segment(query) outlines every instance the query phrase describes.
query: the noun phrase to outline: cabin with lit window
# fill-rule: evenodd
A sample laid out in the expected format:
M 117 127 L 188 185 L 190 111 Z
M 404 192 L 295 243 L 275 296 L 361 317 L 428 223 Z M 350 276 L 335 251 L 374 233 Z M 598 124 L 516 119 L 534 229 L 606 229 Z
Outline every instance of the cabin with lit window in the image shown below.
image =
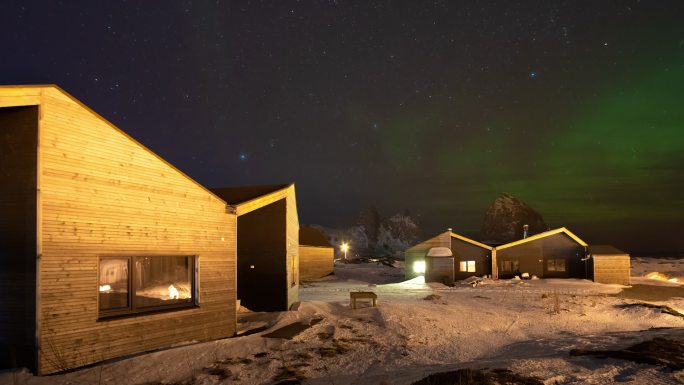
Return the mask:
M 237 297 L 241 305 L 253 311 L 288 311 L 292 305 L 299 300 L 300 263 L 299 258 L 299 225 L 294 184 L 284 185 L 269 185 L 217 188 L 211 190 L 234 208 L 237 218 Z
M 453 276 L 452 281 L 465 279 L 471 276 L 486 276 L 492 274 L 492 258 L 493 248 L 487 245 L 453 232 L 449 228 L 447 231 L 405 250 L 405 278 L 410 279 L 422 275 L 429 279 L 437 279 L 442 282 L 447 273 L 443 273 L 446 265 L 443 258 L 451 258 L 453 262 Z M 440 273 L 436 274 L 430 271 L 433 266 L 440 266 Z M 452 252 L 450 256 L 436 248 L 446 248 Z
M 302 280 L 322 278 L 333 273 L 334 263 L 334 248 L 319 229 L 312 227 L 301 227 L 299 234 L 300 280 Z
M 587 244 L 581 239 L 567 229 L 563 227 L 535 235 L 503 245 L 497 246 L 495 251 L 496 267 L 499 278 L 512 278 L 524 273 L 541 278 L 582 278 L 591 279 L 588 268 L 587 259 Z
M 0 86 L 0 241 L 2 245 L 0 281 L 0 368 L 26 367 L 38 374 L 48 374 L 118 357 L 167 347 L 188 341 L 203 341 L 233 336 L 236 330 L 236 215 L 227 202 L 203 187 L 64 91 L 53 85 L 40 86 Z

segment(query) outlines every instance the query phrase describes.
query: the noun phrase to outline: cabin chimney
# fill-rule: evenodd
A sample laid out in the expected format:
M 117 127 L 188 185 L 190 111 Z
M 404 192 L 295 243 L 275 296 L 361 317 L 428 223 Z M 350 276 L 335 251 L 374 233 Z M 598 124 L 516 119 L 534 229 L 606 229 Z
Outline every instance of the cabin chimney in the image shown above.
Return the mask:
M 529 226 L 530 225 L 526 224 L 524 225 L 523 226 L 523 239 L 527 238 L 529 233 Z

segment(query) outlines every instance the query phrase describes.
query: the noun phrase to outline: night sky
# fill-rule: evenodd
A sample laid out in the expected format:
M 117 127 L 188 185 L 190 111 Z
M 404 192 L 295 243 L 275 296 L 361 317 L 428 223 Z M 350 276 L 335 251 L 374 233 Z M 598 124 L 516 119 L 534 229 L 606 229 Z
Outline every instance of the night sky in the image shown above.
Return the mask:
M 86 1 L 4 2 L 0 15 L 0 84 L 57 84 L 199 182 L 211 186 L 296 182 L 300 221 L 342 228 L 354 224 L 361 209 L 375 203 L 384 215 L 407 209 L 418 215 L 426 236 L 451 227 L 464 235 L 477 236 L 487 205 L 505 190 L 537 209 L 551 227 L 566 226 L 590 243 L 612 243 L 631 252 L 684 250 L 684 1 L 337 1 L 198 1 Z

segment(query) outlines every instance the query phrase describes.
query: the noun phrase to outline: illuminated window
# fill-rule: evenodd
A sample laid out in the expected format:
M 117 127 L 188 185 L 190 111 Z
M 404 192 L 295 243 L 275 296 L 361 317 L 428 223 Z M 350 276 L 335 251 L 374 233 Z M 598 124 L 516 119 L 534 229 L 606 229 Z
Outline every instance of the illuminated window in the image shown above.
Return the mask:
M 415 273 L 417 273 L 421 274 L 425 273 L 425 261 L 415 261 L 413 264 L 413 269 Z
M 189 256 L 149 256 L 145 257 L 101 257 L 99 261 L 99 303 L 100 317 L 105 317 L 191 306 L 195 305 L 195 257 Z
M 110 311 L 125 310 L 129 308 L 129 284 L 130 258 L 101 258 L 99 269 L 99 307 L 100 311 Z
M 566 266 L 565 259 L 551 259 L 547 260 L 547 271 L 552 272 L 565 272 L 566 270 Z
M 476 268 L 475 261 L 460 261 L 459 271 L 462 272 L 476 272 Z
M 519 270 L 519 264 L 518 260 L 504 260 L 502 263 L 502 271 L 505 272 L 515 272 Z

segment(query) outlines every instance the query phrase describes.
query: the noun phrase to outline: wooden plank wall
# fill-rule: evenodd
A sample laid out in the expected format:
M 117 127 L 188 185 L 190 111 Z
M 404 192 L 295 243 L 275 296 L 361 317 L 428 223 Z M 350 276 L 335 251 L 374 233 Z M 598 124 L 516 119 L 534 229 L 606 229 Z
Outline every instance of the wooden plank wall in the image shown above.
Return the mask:
M 295 302 L 299 301 L 300 262 L 299 247 L 299 224 L 296 197 L 294 185 L 288 186 L 286 213 L 286 250 L 287 266 L 288 310 Z
M 433 247 L 451 247 L 451 234 L 449 230 L 414 246 L 406 250 L 404 258 L 405 270 L 405 276 L 407 280 L 419 276 L 413 270 L 413 262 L 424 259 L 429 249 Z
M 40 168 L 42 253 L 39 270 L 39 308 L 40 373 L 44 374 L 133 353 L 164 347 L 186 341 L 204 341 L 233 335 L 236 327 L 235 304 L 235 234 L 236 216 L 226 213 L 225 203 L 69 97 L 56 88 L 44 88 L 41 101 L 40 142 Z M 133 317 L 98 321 L 98 255 L 119 255 L 164 254 L 197 255 L 199 259 L 199 307 Z
M 0 369 L 26 367 L 32 370 L 36 369 L 36 344 L 35 335 L 36 313 L 36 277 L 37 177 L 38 106 L 0 108 L 0 262 L 2 266 L 0 270 Z
M 595 282 L 609 284 L 630 285 L 630 277 L 631 273 L 630 266 L 630 255 L 607 255 L 605 256 L 597 255 L 592 256 L 593 264 L 593 278 Z
M 321 278 L 330 274 L 333 272 L 334 256 L 334 248 L 330 247 L 325 247 L 301 245 L 299 247 L 300 269 L 300 278 L 301 280 Z

